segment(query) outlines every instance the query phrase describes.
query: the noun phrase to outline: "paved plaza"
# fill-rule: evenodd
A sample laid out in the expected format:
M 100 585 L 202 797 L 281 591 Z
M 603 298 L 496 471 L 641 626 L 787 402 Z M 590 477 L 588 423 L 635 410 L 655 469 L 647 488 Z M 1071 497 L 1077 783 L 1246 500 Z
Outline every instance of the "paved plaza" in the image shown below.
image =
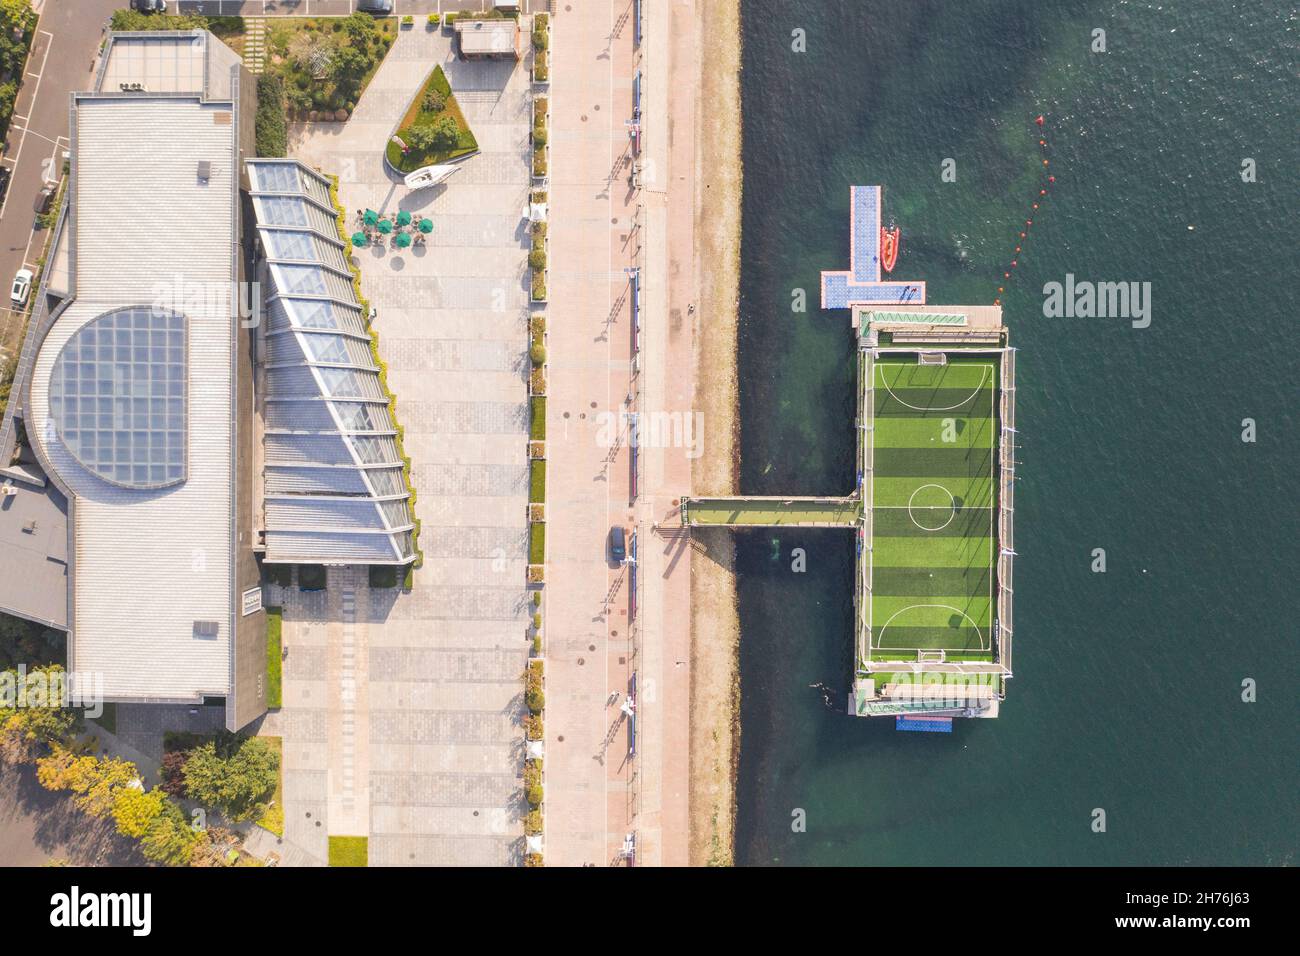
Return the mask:
M 527 65 L 506 61 L 458 62 L 444 31 L 403 30 L 348 122 L 292 128 L 290 154 L 340 179 L 340 198 L 350 216 L 367 207 L 390 215 L 404 208 L 435 223 L 426 246 L 405 250 L 358 249 L 364 293 L 377 310 L 376 326 L 412 468 L 425 561 L 410 592 L 369 589 L 365 568 L 331 568 L 325 592 L 269 589 L 266 602 L 284 605 L 284 707 L 266 719 L 261 733 L 284 736 L 286 843 L 314 862 L 326 862 L 328 835 L 369 835 L 370 865 L 508 865 L 523 858 L 523 673 L 530 646 L 526 636 L 531 607 L 526 589 L 528 239 L 522 213 L 528 199 L 530 99 Z M 384 167 L 381 150 L 433 65 L 441 64 L 481 147 L 446 184 L 412 194 Z

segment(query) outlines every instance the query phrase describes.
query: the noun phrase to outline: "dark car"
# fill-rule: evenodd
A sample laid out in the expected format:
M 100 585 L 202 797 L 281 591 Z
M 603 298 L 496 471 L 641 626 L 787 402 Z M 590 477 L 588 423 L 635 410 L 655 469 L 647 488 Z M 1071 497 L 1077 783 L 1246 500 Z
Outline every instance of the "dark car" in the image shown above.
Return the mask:
M 142 13 L 166 13 L 166 8 L 165 0 L 131 0 L 131 8 Z
M 358 11 L 379 15 L 392 15 L 394 6 L 393 0 L 358 0 L 357 7 Z
M 34 211 L 39 214 L 44 214 L 49 211 L 55 192 L 55 187 L 51 185 L 46 184 L 37 195 L 33 205 Z
M 10 168 L 6 166 L 0 165 L 0 202 L 3 202 L 4 197 L 7 192 L 12 174 Z
M 609 550 L 611 559 L 618 564 L 622 564 L 626 559 L 625 532 L 623 526 L 614 526 L 610 528 L 609 537 Z

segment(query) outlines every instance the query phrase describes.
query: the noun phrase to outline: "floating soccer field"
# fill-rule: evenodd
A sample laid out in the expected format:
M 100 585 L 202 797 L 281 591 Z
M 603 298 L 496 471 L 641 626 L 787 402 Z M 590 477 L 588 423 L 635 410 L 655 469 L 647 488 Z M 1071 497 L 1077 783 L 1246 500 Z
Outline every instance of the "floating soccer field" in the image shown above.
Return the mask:
M 995 496 L 998 360 L 985 355 L 947 354 L 946 364 L 919 364 L 915 355 L 880 354 L 871 369 L 870 484 L 869 651 L 872 660 L 992 660 L 996 554 Z

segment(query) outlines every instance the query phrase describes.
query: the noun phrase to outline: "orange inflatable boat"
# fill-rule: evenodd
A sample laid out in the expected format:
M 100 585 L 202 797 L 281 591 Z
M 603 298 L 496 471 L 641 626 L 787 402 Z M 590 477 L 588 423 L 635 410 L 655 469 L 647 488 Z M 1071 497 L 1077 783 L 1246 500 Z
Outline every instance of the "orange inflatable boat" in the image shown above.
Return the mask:
M 892 272 L 898 257 L 901 241 L 901 230 L 897 225 L 887 228 L 881 227 L 880 256 L 881 265 L 885 272 Z

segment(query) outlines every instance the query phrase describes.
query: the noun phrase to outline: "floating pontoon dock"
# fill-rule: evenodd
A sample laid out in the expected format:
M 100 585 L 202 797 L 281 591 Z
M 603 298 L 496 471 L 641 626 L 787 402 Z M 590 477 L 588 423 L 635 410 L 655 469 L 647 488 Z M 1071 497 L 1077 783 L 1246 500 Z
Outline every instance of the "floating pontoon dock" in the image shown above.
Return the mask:
M 822 307 L 851 309 L 858 350 L 857 486 L 844 497 L 750 496 L 683 499 L 680 518 L 686 527 L 793 527 L 853 529 L 857 564 L 855 595 L 855 677 L 848 710 L 859 716 L 899 716 L 899 729 L 940 730 L 953 716 L 996 717 L 1011 675 L 1015 360 L 998 306 L 926 306 L 924 282 L 881 282 L 879 260 L 881 188 L 871 186 L 851 188 L 851 270 L 822 273 Z

